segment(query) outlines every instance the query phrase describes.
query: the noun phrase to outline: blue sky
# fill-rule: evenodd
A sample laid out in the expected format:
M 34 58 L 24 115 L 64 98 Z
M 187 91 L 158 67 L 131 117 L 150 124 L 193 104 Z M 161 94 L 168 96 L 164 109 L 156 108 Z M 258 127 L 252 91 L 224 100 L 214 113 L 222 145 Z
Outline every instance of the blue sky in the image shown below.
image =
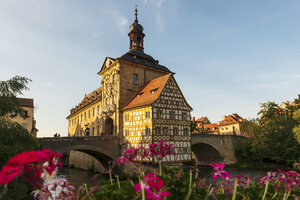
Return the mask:
M 200 0 L 196 1 L 186 0 L 120 0 L 116 1 L 88 0 L 0 0 L 0 80 L 6 80 L 16 75 L 26 76 L 34 81 L 29 84 L 30 91 L 26 91 L 22 97 L 34 98 L 36 107 L 36 118 L 39 137 L 50 136 L 57 132 L 67 135 L 67 117 L 70 109 L 80 102 L 85 95 L 100 86 L 101 78 L 97 74 L 106 56 L 117 58 L 128 51 L 129 44 L 128 31 L 134 19 L 134 6 L 138 3 L 139 15 L 139 22 L 143 25 L 146 36 L 144 42 L 145 51 L 177 74 L 174 76 L 187 100 L 194 109 L 192 113 L 195 117 L 207 116 L 213 122 L 220 121 L 223 115 L 238 113 L 245 118 L 255 118 L 262 102 L 271 101 L 278 103 L 296 98 L 300 90 L 300 1 L 296 0 L 285 1 L 281 0 L 250 1 L 230 0 Z

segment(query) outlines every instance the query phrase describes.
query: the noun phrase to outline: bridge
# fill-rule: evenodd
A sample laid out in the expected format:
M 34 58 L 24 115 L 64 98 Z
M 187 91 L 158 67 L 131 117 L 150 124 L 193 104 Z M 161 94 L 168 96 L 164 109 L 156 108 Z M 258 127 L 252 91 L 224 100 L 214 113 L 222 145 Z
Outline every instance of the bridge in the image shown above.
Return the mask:
M 108 168 L 108 161 L 117 160 L 121 155 L 121 147 L 119 144 L 119 140 L 118 136 L 110 135 L 106 135 L 104 136 L 96 136 L 74 137 L 62 137 L 40 138 L 43 148 L 48 149 L 55 151 L 64 155 L 61 159 L 64 165 L 68 165 L 68 158 L 72 150 L 74 150 L 86 153 L 92 156 L 98 160 L 103 166 L 103 167 Z M 193 153 L 201 164 L 207 165 L 207 164 L 215 162 L 223 162 L 227 164 L 232 164 L 236 162 L 236 159 L 234 153 L 234 146 L 237 141 L 243 138 L 243 137 L 232 135 L 223 135 L 201 134 L 192 134 L 191 141 L 191 148 Z
M 64 155 L 61 159 L 64 165 L 68 165 L 68 159 L 71 151 L 74 150 L 86 153 L 92 156 L 98 160 L 103 166 L 103 167 L 108 168 L 108 161 L 116 161 L 120 157 L 120 153 L 119 140 L 118 136 L 108 135 L 106 136 L 96 136 L 74 137 L 56 137 L 40 138 L 41 144 L 42 142 L 42 147 L 46 149 L 50 149 Z
M 234 135 L 223 135 L 203 134 L 192 134 L 191 141 L 191 146 L 193 154 L 195 155 L 199 162 L 199 164 L 207 165 L 207 164 L 215 162 L 223 162 L 226 164 L 232 164 L 236 163 L 236 160 L 234 152 L 234 147 L 237 142 L 244 138 L 245 137 Z

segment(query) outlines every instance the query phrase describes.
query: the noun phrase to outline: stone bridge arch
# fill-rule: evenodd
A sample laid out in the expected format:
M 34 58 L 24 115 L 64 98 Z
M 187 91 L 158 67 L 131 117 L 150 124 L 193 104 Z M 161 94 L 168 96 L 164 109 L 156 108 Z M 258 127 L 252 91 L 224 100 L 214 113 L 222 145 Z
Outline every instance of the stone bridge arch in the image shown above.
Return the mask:
M 200 164 L 202 165 L 206 165 L 211 163 L 220 162 L 224 162 L 224 155 L 222 155 L 222 151 L 221 153 L 217 148 L 210 144 L 202 143 L 198 143 L 191 146 L 192 150 L 192 151 L 195 156 Z
M 244 138 L 244 137 L 233 135 L 222 135 L 202 134 L 193 134 L 192 136 L 191 143 L 191 147 L 194 154 L 197 158 L 200 164 L 202 164 L 206 165 L 210 163 L 217 162 L 223 162 L 226 164 L 232 164 L 236 163 L 236 160 L 234 152 L 234 146 L 236 142 L 240 139 Z
M 63 147 L 56 149 L 56 152 L 60 153 L 67 157 L 69 156 L 71 151 L 73 150 L 85 153 L 93 157 L 99 161 L 104 168 L 108 169 L 108 162 L 111 161 L 115 161 L 116 163 L 117 158 L 108 151 L 100 147 L 96 147 L 87 145 L 74 145 L 76 146 L 71 146 Z
M 70 153 L 73 150 L 85 153 L 90 155 L 96 159 L 102 164 L 104 168 L 108 169 L 108 161 L 116 161 L 120 156 L 120 152 L 119 141 L 117 136 L 86 136 L 84 137 L 73 137 L 51 138 L 41 138 L 42 147 L 46 149 L 50 149 L 64 155 L 61 159 L 64 165 L 68 165 L 68 161 Z

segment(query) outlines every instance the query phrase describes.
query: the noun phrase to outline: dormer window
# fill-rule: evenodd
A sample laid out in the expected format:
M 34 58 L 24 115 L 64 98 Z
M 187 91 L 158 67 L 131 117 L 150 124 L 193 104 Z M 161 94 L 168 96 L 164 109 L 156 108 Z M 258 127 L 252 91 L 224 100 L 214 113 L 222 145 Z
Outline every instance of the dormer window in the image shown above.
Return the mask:
M 138 85 L 138 74 L 135 74 L 134 72 L 133 77 L 133 83 L 134 85 Z
M 150 91 L 151 93 L 152 94 L 156 92 L 158 88 L 156 88 Z
M 137 97 L 139 97 L 144 93 L 142 92 L 138 94 L 137 93 Z

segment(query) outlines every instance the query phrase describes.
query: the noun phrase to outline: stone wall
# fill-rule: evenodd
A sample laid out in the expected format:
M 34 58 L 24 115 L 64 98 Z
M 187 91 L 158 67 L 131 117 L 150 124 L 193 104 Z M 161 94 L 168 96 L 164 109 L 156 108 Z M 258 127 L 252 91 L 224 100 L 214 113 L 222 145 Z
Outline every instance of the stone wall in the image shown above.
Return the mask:
M 73 149 L 70 153 L 69 158 L 69 166 L 71 166 L 77 168 L 87 170 L 93 165 L 94 165 L 95 170 L 99 172 L 103 171 L 104 169 L 100 162 L 98 160 L 91 156 L 85 153 L 79 151 L 75 151 Z

